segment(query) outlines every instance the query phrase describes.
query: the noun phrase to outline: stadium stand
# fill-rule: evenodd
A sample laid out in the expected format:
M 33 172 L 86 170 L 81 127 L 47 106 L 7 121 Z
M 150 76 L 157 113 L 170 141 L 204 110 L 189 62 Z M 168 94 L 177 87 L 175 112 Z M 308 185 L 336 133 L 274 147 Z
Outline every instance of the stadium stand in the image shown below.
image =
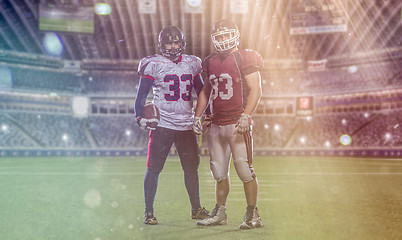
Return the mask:
M 401 57 L 395 53 L 391 59 L 384 59 L 380 62 L 376 62 L 364 60 L 365 55 L 354 57 L 354 61 L 349 61 L 347 57 L 329 60 L 327 70 L 320 72 L 310 72 L 299 67 L 288 69 L 279 67 L 263 70 L 263 98 L 254 116 L 254 145 L 256 152 L 263 152 L 281 150 L 281 154 L 296 149 L 302 151 L 311 149 L 336 151 L 353 150 L 369 151 L 373 149 L 398 150 L 402 145 L 402 77 L 399 66 Z M 40 67 L 34 68 L 14 64 L 10 64 L 13 74 L 13 88 L 2 90 L 0 106 L 0 154 L 4 156 L 6 150 L 13 150 L 12 154 L 16 155 L 15 149 L 42 150 L 83 150 L 87 151 L 112 150 L 137 151 L 124 154 L 144 154 L 147 148 L 148 132 L 138 128 L 133 117 L 133 102 L 138 84 L 138 77 L 134 71 L 102 71 L 98 69 L 88 69 L 78 73 Z M 314 97 L 314 115 L 305 117 L 296 116 L 296 97 L 305 95 Z M 70 102 L 76 96 L 86 96 L 90 102 L 89 116 L 76 117 Z M 207 139 L 202 137 L 202 154 L 207 154 Z M 341 143 L 340 137 L 345 134 L 351 137 L 351 143 Z
M 99 95 L 104 96 L 106 95 L 123 96 L 129 95 L 134 97 L 136 93 L 139 80 L 138 75 L 133 72 L 110 72 L 92 71 L 94 72 L 84 74 L 81 79 L 83 84 L 85 88 L 86 93 L 90 95 Z
M 75 74 L 67 72 L 57 71 L 52 71 L 48 69 L 44 69 L 27 67 L 12 67 L 13 77 L 13 89 L 20 91 L 26 91 L 49 92 L 76 93 L 81 93 L 83 90 L 79 80 Z
M 0 113 L 0 127 L 1 125 L 0 134 L 0 147 L 7 148 L 15 148 L 26 147 L 30 148 L 39 146 L 37 144 L 25 134 L 23 132 L 18 125 L 14 124 L 13 121 L 10 121 L 5 114 Z
M 40 146 L 52 148 L 53 147 L 90 147 L 89 141 L 83 133 L 83 121 L 68 115 L 44 114 L 22 113 L 10 113 L 9 116 L 20 128 L 23 132 L 30 136 L 38 142 Z
M 131 148 L 135 147 L 146 148 L 148 141 L 148 131 L 143 130 L 138 127 L 133 117 L 128 115 L 129 116 L 97 116 L 89 117 L 87 123 L 87 127 L 91 133 L 97 145 L 96 146 L 100 148 Z

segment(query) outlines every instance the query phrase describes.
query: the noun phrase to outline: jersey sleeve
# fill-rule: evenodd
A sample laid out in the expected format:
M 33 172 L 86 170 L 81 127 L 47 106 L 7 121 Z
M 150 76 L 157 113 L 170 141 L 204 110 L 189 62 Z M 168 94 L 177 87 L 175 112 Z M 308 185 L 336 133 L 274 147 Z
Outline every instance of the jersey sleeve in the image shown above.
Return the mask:
M 263 66 L 263 60 L 261 56 L 258 52 L 251 50 L 242 50 L 241 53 L 242 59 L 242 63 L 241 70 L 242 74 L 246 76 L 247 75 L 261 70 Z
M 155 65 L 152 60 L 153 58 L 153 56 L 149 56 L 151 57 L 146 57 L 140 60 L 140 62 L 138 66 L 138 71 L 137 69 L 138 75 L 140 75 L 141 77 L 148 78 L 154 80 L 153 74 L 155 71 Z
M 201 73 L 202 69 L 202 62 L 200 58 L 195 56 L 191 56 L 192 58 L 192 66 L 194 75 L 196 75 L 200 73 Z

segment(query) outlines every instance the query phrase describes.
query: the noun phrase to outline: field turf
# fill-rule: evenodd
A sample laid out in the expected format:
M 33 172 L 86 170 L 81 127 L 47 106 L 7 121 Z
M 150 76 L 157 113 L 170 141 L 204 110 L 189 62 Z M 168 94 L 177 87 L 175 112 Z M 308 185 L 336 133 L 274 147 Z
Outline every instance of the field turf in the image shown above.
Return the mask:
M 258 229 L 248 230 L 239 230 L 238 225 L 242 222 L 246 207 L 242 184 L 239 180 L 232 165 L 231 172 L 232 183 L 227 206 L 228 225 L 211 227 L 198 227 L 190 217 L 190 206 L 183 182 L 183 174 L 177 157 L 170 157 L 159 179 L 158 191 L 156 197 L 155 212 L 160 224 L 154 226 L 144 225 L 142 219 L 144 210 L 143 191 L 143 181 L 145 169 L 145 157 L 64 157 L 0 158 L 0 239 L 5 240 L 45 239 L 54 240 L 113 240 L 136 239 L 254 239 L 270 239 L 274 240 L 295 239 L 307 240 L 318 239 L 402 239 L 402 159 L 387 159 L 320 157 L 296 157 L 256 157 L 254 163 L 260 185 L 259 210 L 264 226 Z M 203 156 L 199 170 L 201 201 L 203 206 L 210 210 L 214 207 L 214 182 L 210 174 L 208 158 Z

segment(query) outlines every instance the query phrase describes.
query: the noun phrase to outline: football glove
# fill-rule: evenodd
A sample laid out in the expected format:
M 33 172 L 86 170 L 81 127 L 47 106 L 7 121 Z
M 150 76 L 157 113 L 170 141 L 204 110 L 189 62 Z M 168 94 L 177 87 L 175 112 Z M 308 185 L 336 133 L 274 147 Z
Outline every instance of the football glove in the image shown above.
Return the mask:
M 194 117 L 193 127 L 193 131 L 198 135 L 201 135 L 202 133 L 202 129 L 203 129 L 201 121 L 201 117 Z
M 142 128 L 148 130 L 156 130 L 156 128 L 151 128 L 153 127 L 148 126 L 148 123 L 158 122 L 158 120 L 156 119 L 145 119 L 141 117 L 137 117 L 137 124 Z
M 239 119 L 237 124 L 236 125 L 237 132 L 240 134 L 246 134 L 246 133 L 251 131 L 252 120 L 251 115 L 243 113 L 242 112 L 240 119 Z

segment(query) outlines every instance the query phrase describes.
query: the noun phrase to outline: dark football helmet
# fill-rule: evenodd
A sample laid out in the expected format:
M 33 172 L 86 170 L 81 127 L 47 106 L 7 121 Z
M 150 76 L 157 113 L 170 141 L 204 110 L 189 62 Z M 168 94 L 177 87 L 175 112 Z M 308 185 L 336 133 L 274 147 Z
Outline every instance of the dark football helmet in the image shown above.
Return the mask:
M 235 23 L 229 20 L 222 20 L 218 22 L 213 26 L 213 29 L 211 37 L 211 38 L 215 48 L 218 52 L 223 52 L 231 49 L 238 46 L 239 43 L 240 33 Z
M 159 44 L 158 43 L 162 55 L 168 58 L 173 59 L 181 55 L 184 51 L 186 44 L 185 38 L 182 32 L 178 27 L 172 26 L 166 26 L 159 34 L 158 40 Z M 173 43 L 171 42 L 176 42 L 180 44 L 180 48 L 170 49 L 166 49 L 165 44 L 169 43 Z

